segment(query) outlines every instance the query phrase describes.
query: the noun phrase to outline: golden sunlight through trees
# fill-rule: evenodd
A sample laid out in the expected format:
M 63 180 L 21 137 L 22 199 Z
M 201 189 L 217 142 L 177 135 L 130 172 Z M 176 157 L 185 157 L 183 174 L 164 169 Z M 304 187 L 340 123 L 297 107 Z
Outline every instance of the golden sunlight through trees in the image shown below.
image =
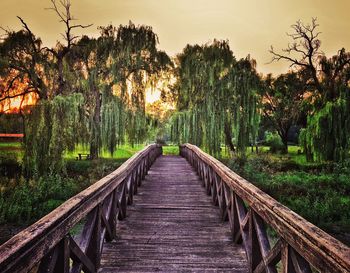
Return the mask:
M 30 106 L 35 105 L 38 99 L 37 94 L 29 87 L 29 83 L 28 79 L 21 80 L 17 75 L 13 74 L 5 79 L 0 79 L 0 113 L 19 113 L 24 110 Z

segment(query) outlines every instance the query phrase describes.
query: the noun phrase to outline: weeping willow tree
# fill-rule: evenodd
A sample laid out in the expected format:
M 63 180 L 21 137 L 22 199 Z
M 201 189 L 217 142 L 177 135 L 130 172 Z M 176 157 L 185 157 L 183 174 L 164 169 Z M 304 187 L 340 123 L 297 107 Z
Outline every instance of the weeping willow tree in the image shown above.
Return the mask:
M 25 152 L 24 157 L 25 175 L 28 177 L 37 177 L 46 174 L 60 173 L 65 167 L 63 159 L 63 153 L 67 150 L 73 150 L 76 143 L 80 141 L 80 137 L 85 134 L 84 119 L 84 101 L 81 94 L 75 94 L 67 96 L 60 95 L 49 101 L 45 100 L 40 101 L 25 118 L 27 133 L 25 140 Z
M 171 118 L 171 138 L 178 143 L 189 142 L 201 146 L 210 153 L 216 155 L 220 155 L 221 143 L 225 143 L 240 156 L 244 156 L 247 145 L 255 141 L 259 116 L 257 110 L 257 88 L 259 80 L 254 67 L 254 62 L 248 58 L 236 61 L 226 41 L 215 41 L 211 44 L 190 46 L 185 48 L 183 53 L 178 56 L 178 69 L 177 73 L 178 81 L 176 85 L 179 112 Z
M 340 97 L 333 102 L 328 101 L 323 108 L 308 117 L 308 124 L 307 128 L 303 130 L 300 136 L 301 143 L 308 154 L 307 153 L 308 160 L 321 161 L 341 161 L 349 156 L 350 144 L 350 88 L 343 86 L 340 92 Z
M 329 59 L 323 56 L 320 60 L 320 83 L 322 90 L 314 94 L 313 112 L 308 117 L 307 122 L 307 126 L 303 131 L 300 137 L 301 142 L 307 155 L 308 160 L 315 161 L 341 161 L 349 157 L 350 141 L 350 88 L 349 84 L 350 76 L 350 54 L 343 49 L 336 55 Z
M 126 125 L 126 136 L 131 145 L 145 141 L 148 134 L 148 129 L 151 122 L 145 111 L 146 102 L 145 97 L 147 88 L 154 88 L 161 73 L 170 69 L 172 65 L 171 61 L 165 52 L 159 50 L 157 46 L 159 42 L 158 37 L 153 31 L 151 27 L 142 25 L 138 26 L 130 22 L 128 26 L 119 26 L 116 34 L 115 49 L 113 56 L 113 62 L 112 69 L 115 82 L 121 86 L 120 102 L 127 106 L 128 111 L 119 116 L 126 115 L 127 124 Z
M 77 91 L 84 95 L 88 120 L 89 133 L 87 140 L 90 147 L 90 158 L 97 158 L 102 149 L 108 149 L 112 155 L 117 146 L 128 141 L 133 145 L 144 141 L 147 135 L 149 121 L 145 113 L 145 96 L 146 88 L 153 84 L 155 76 L 171 64 L 170 60 L 165 53 L 157 49 L 158 39 L 150 26 L 136 26 L 131 23 L 129 25 L 116 27 L 110 25 L 106 27 L 100 27 L 101 35 L 97 40 L 84 36 L 71 53 L 71 67 L 75 67 Z

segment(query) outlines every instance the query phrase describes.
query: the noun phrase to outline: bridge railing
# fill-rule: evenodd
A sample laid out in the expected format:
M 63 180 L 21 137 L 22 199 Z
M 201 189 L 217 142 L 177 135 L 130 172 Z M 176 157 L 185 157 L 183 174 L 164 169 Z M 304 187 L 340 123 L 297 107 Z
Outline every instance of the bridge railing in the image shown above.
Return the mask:
M 116 222 L 125 218 L 127 205 L 133 203 L 133 195 L 137 193 L 137 189 L 153 162 L 162 152 L 162 147 L 154 144 L 147 147 L 130 158 L 115 171 L 100 180 L 85 190 L 70 199 L 41 219 L 12 238 L 0 247 L 0 273 L 29 272 L 58 272 L 62 273 L 75 272 L 97 272 L 104 241 L 110 241 L 116 238 Z
M 264 272 L 268 273 L 283 272 L 304 273 L 317 271 L 322 272 L 350 272 L 350 249 L 339 241 L 304 219 L 235 173 L 219 161 L 202 151 L 196 146 L 190 144 L 180 145 L 180 153 L 196 170 L 203 181 L 208 194 L 212 196 L 213 202 L 220 207 L 222 219 L 229 220 L 232 237 L 235 243 L 242 243 L 246 253 L 250 271 L 256 273 Z M 278 238 L 272 240 L 267 231 L 268 226 L 276 232 Z

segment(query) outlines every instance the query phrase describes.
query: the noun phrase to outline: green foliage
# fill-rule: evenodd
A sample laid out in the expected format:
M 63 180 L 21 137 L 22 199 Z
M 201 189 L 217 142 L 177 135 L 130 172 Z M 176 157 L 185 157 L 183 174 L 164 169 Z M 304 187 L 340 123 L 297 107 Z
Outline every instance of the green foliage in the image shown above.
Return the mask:
M 74 48 L 70 66 L 78 65 L 80 69 L 76 71 L 77 84 L 80 91 L 84 95 L 88 119 L 88 137 L 82 142 L 87 142 L 90 146 L 90 154 L 92 158 L 97 158 L 103 149 L 108 149 L 113 156 L 117 146 L 129 142 L 132 146 L 146 140 L 152 127 L 152 120 L 145 114 L 145 94 L 147 87 L 155 86 L 157 75 L 171 66 L 171 60 L 165 53 L 157 49 L 158 38 L 150 26 L 137 26 L 130 22 L 129 25 L 120 25 L 117 29 L 111 25 L 100 28 L 102 34 L 97 40 L 84 37 L 79 41 L 79 46 Z
M 58 175 L 51 175 L 38 178 L 37 180 L 28 180 L 30 181 L 21 180 L 19 185 L 14 188 L 1 193 L 0 198 L 0 222 L 31 223 L 32 221 L 41 217 L 48 213 L 70 197 L 77 193 L 79 189 L 73 179 L 65 178 Z
M 179 146 L 162 146 L 163 151 L 163 155 L 179 155 Z
M 171 135 L 172 141 L 180 143 L 189 142 L 202 147 L 210 153 L 216 155 L 220 155 L 220 149 L 224 134 L 226 135 L 225 140 L 232 143 L 232 133 L 234 134 L 238 155 L 244 156 L 247 144 L 255 142 L 257 125 L 259 118 L 257 111 L 257 89 L 258 78 L 254 66 L 254 61 L 248 58 L 236 61 L 227 42 L 214 40 L 213 44 L 197 45 L 193 46 L 187 45 L 182 54 L 178 56 L 179 65 L 176 71 L 178 78 L 174 88 L 178 98 L 177 107 L 179 111 L 171 119 Z
M 275 80 L 270 74 L 263 80 L 262 97 L 262 110 L 265 121 L 264 125 L 269 127 L 278 132 L 284 145 L 284 147 L 275 147 L 282 152 L 287 152 L 288 138 L 288 133 L 291 127 L 300 123 L 300 117 L 305 115 L 307 103 L 304 98 L 305 90 L 305 84 L 306 84 L 302 78 L 302 73 L 290 72 L 289 73 L 280 75 Z
M 26 118 L 26 129 L 24 165 L 25 173 L 27 177 L 38 177 L 47 174 L 61 173 L 64 169 L 63 151 L 68 150 L 72 150 L 75 144 L 79 139 L 84 122 L 80 109 L 83 105 L 83 99 L 80 93 L 68 96 L 56 96 L 52 101 L 41 101 Z
M 338 227 L 343 230 L 350 225 L 350 164 L 348 160 L 343 163 L 335 164 L 332 172 L 319 170 L 315 173 L 311 172 L 285 170 L 281 172 L 280 164 L 266 156 L 261 155 L 256 157 L 250 157 L 243 163 L 236 160 L 229 160 L 228 165 L 235 171 L 280 202 L 303 217 L 314 224 L 331 232 Z
M 138 145 L 134 147 L 127 146 L 123 146 L 115 152 L 112 158 L 107 150 L 101 154 L 108 158 L 100 158 L 96 160 L 75 160 L 77 153 L 86 151 L 83 145 L 76 145 L 77 150 L 65 153 L 64 156 L 65 162 L 66 176 L 58 174 L 43 175 L 34 179 L 25 180 L 21 175 L 21 166 L 14 154 L 7 154 L 1 151 L 0 162 L 0 223 L 29 224 L 45 215 L 72 196 L 91 185 L 93 183 L 115 170 L 126 160 L 136 152 L 145 146 Z M 15 166 L 16 170 L 13 177 L 8 175 L 8 166 Z M 11 147 L 21 147 L 16 143 L 10 146 Z M 8 147 L 9 145 L 2 143 L 1 147 Z
M 313 160 L 320 161 L 341 161 L 345 159 L 349 156 L 350 142 L 350 93 L 348 88 L 344 88 L 339 98 L 333 102 L 327 102 L 323 108 L 318 111 L 316 111 L 314 115 L 308 117 L 308 126 L 302 133 L 300 136 L 301 143 L 306 151 Z
M 282 142 L 281 137 L 276 133 L 270 132 L 266 132 L 265 137 L 265 139 L 266 145 L 270 146 L 270 151 L 273 153 L 279 152 L 283 152 L 285 148 L 283 143 Z

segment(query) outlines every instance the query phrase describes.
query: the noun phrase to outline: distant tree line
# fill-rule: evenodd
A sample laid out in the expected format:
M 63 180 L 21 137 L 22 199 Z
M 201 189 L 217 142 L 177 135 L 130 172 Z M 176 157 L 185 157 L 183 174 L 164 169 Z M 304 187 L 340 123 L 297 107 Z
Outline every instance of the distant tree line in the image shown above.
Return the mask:
M 350 53 L 341 48 L 335 56 L 328 58 L 322 53 L 317 20 L 313 18 L 311 24 L 304 24 L 300 21 L 291 26 L 293 31 L 289 36 L 292 41 L 280 54 L 271 46 L 272 61 L 284 60 L 290 63 L 290 71 L 275 78 L 271 74 L 264 76 L 257 73 L 254 60 L 249 57 L 237 61 L 230 49 L 227 41 L 216 41 L 203 45 L 189 45 L 177 56 L 175 73 L 177 80 L 173 87 L 173 94 L 176 98 L 178 112 L 171 120 L 171 132 L 173 140 L 179 142 L 189 142 L 202 146 L 213 154 L 219 155 L 221 143 L 225 143 L 230 151 L 244 157 L 247 146 L 255 144 L 259 127 L 276 131 L 283 144 L 283 152 L 288 152 L 288 133 L 294 125 L 301 126 L 300 141 L 308 160 L 327 161 L 341 161 L 349 155 L 350 142 Z
M 24 169 L 27 177 L 64 171 L 63 152 L 73 149 L 78 142 L 89 146 L 91 159 L 97 159 L 102 149 L 108 149 L 112 154 L 118 145 L 128 142 L 132 145 L 145 141 L 150 134 L 154 135 L 153 127 L 158 126 L 162 136 L 169 132 L 172 141 L 180 143 L 189 142 L 201 146 L 213 155 L 220 155 L 221 144 L 225 144 L 232 154 L 245 158 L 247 147 L 257 145 L 258 135 L 262 128 L 275 131 L 283 144 L 283 152 L 288 152 L 288 133 L 293 126 L 301 126 L 300 142 L 309 160 L 326 161 L 341 161 L 349 155 L 350 143 L 350 53 L 341 48 L 335 56 L 328 58 L 321 52 L 317 20 L 313 19 L 311 24 L 306 25 L 299 21 L 292 26 L 293 32 L 289 35 L 292 41 L 280 54 L 271 46 L 272 61 L 286 60 L 292 66 L 288 73 L 277 76 L 259 74 L 256 69 L 256 61 L 249 56 L 239 59 L 235 57 L 227 41 L 218 40 L 202 45 L 188 45 L 172 61 L 165 52 L 158 49 L 158 38 L 150 26 L 136 26 L 131 22 L 127 25 L 99 27 L 100 35 L 96 38 L 74 35 L 75 30 L 87 28 L 92 25 L 75 24 L 70 1 L 51 0 L 52 10 L 66 28 L 62 39 L 53 48 L 43 46 L 40 38 L 36 37 L 24 20 L 18 16 L 23 28 L 19 31 L 7 30 L 0 43 L 0 104 L 20 96 L 24 101 L 28 94 L 34 94 L 38 101 L 33 107 L 20 107 L 24 137 Z M 154 113 L 160 109 L 160 105 L 150 108 L 151 114 L 146 113 L 145 93 L 147 88 L 156 86 L 164 77 L 169 84 L 162 92 L 162 100 L 176 104 L 176 110 L 169 118 L 169 114 L 158 116 Z

